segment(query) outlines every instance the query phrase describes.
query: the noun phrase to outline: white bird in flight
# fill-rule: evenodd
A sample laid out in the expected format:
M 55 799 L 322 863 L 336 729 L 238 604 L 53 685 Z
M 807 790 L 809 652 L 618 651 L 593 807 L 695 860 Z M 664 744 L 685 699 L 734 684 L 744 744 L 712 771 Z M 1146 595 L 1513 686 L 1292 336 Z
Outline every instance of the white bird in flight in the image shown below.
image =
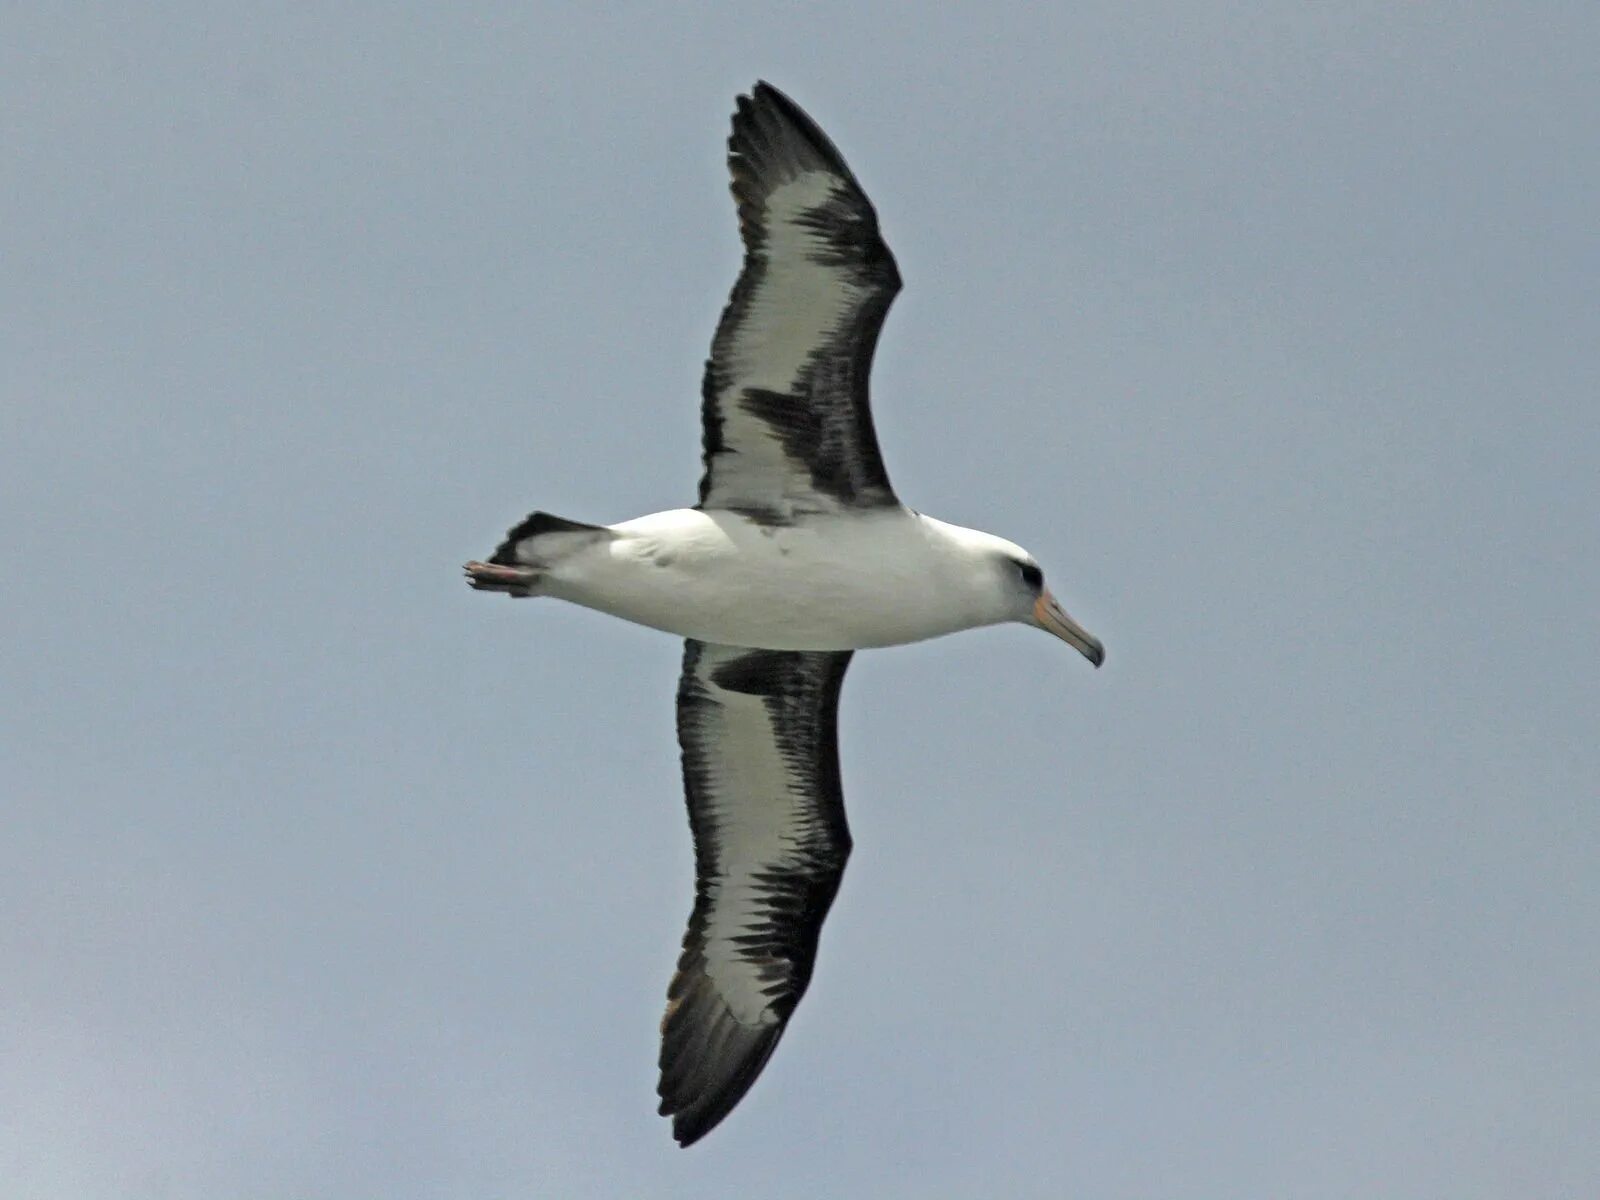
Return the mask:
M 662 1024 L 659 1096 L 680 1145 L 693 1144 L 729 1114 L 763 1069 L 810 980 L 818 939 L 851 849 L 841 790 L 836 737 L 837 696 L 852 653 L 1009 621 L 1038 627 L 1064 640 L 1099 667 L 1103 646 L 1061 608 L 1032 555 L 1002 537 L 937 521 L 902 505 L 890 485 L 873 430 L 867 385 L 876 341 L 901 280 L 871 204 L 832 142 L 794 102 L 763 81 L 736 102 L 728 159 L 746 256 L 714 338 L 703 381 L 703 471 L 698 503 L 605 527 L 535 512 L 511 531 L 490 560 L 465 565 L 472 587 L 518 597 L 553 596 L 683 637 L 686 651 L 677 696 L 677 725 L 696 860 L 696 896 Z

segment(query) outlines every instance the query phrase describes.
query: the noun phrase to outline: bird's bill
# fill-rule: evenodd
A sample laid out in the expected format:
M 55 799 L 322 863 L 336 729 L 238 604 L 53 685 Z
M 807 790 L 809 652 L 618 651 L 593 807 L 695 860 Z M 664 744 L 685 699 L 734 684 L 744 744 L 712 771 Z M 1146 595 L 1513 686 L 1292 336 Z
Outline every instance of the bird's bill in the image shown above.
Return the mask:
M 1045 589 L 1040 595 L 1033 608 L 1033 618 L 1035 624 L 1074 647 L 1097 668 L 1103 663 L 1105 655 L 1103 644 L 1085 629 L 1064 610 L 1049 591 Z

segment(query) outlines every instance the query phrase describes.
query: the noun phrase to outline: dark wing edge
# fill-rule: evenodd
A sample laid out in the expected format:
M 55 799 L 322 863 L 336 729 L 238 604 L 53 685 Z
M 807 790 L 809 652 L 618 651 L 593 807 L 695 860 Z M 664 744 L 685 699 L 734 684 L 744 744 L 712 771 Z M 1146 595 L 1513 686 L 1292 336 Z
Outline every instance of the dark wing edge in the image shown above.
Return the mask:
M 724 1119 L 750 1088 L 771 1056 L 811 977 L 821 927 L 835 896 L 851 847 L 841 792 L 836 726 L 838 696 L 852 652 L 788 652 L 729 647 L 688 640 L 678 695 L 677 716 L 685 787 L 696 858 L 696 896 L 663 1019 L 659 1086 L 660 1114 L 672 1117 L 674 1137 L 682 1147 L 694 1143 Z
M 738 97 L 727 156 L 745 252 L 742 268 L 718 325 L 702 383 L 703 473 L 699 490 L 701 506 L 750 510 L 783 519 L 792 507 L 898 505 L 882 460 L 870 412 L 869 377 L 877 340 L 901 280 L 893 257 L 880 235 L 875 210 L 835 146 L 811 118 L 775 87 L 759 81 L 750 95 Z

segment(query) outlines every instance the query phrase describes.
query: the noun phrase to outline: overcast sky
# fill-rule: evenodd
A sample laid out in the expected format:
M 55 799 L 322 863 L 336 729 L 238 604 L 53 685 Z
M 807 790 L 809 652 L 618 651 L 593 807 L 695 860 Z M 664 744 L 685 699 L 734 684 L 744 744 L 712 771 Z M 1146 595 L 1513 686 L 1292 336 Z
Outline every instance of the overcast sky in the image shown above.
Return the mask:
M 0 1187 L 7 1200 L 444 1200 L 527 1197 L 1573 1198 L 1600 1187 L 1600 645 L 1598 12 L 1593 4 L 1183 4 L 434 6 L 6 5 L 0 31 Z M 843 695 L 841 745 L 856 852 L 823 940 L 814 984 L 763 1079 L 710 1139 L 681 1152 L 653 1110 L 657 1026 L 692 887 L 673 731 L 676 641 L 574 608 L 471 594 L 458 572 L 532 508 L 603 522 L 691 502 L 699 473 L 699 370 L 739 258 L 722 150 L 734 94 L 762 76 L 788 91 L 829 130 L 873 198 L 906 280 L 877 356 L 877 426 L 899 495 L 924 512 L 1001 533 L 1034 551 L 1066 606 L 1108 644 L 1104 671 L 1035 631 L 1007 627 L 859 657 Z

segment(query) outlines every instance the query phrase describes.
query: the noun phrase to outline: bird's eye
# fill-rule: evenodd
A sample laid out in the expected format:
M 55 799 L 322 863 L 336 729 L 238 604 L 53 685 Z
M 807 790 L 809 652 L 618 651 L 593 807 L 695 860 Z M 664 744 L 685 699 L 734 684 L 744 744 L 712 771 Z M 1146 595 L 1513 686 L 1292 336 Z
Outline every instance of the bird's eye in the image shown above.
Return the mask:
M 1031 563 L 1018 563 L 1019 569 L 1022 580 L 1029 589 L 1036 591 L 1042 587 L 1042 572 L 1040 567 Z

